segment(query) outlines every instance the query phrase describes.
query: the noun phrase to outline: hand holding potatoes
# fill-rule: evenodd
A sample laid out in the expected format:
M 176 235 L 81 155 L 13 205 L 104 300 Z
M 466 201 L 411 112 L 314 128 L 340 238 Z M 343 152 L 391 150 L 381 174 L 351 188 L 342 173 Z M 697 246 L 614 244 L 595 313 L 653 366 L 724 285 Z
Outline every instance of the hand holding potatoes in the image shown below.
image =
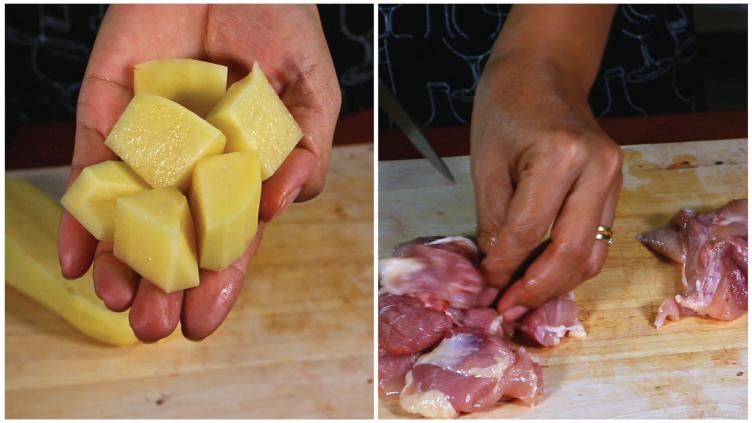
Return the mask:
M 81 276 L 94 261 L 94 282 L 97 294 L 111 310 L 130 309 L 130 323 L 136 335 L 144 341 L 151 341 L 167 336 L 181 320 L 184 336 L 199 340 L 212 333 L 223 321 L 236 299 L 243 282 L 246 266 L 259 244 L 264 225 L 295 199 L 302 200 L 314 197 L 323 186 L 329 147 L 339 109 L 339 89 L 315 8 L 311 6 L 115 6 L 110 8 L 101 27 L 86 73 L 79 98 L 75 152 L 69 184 L 73 184 L 83 168 L 118 157 L 104 142 L 133 98 L 134 68 L 138 64 L 136 96 L 157 96 L 180 106 L 202 120 L 208 104 L 216 101 L 216 90 L 207 89 L 198 95 L 186 96 L 179 86 L 171 85 L 159 91 L 160 84 L 153 82 L 160 73 L 152 62 L 165 53 L 180 58 L 194 57 L 229 66 L 227 76 L 229 85 L 249 75 L 255 61 L 259 62 L 270 85 L 287 107 L 302 136 L 268 179 L 261 184 L 260 156 L 258 180 L 244 197 L 253 199 L 258 194 L 259 220 L 255 236 L 238 258 L 220 270 L 199 270 L 199 286 L 167 293 L 145 278 L 135 280 L 131 268 L 109 241 L 98 242 L 79 220 L 66 211 L 61 218 L 58 246 L 62 271 L 67 278 Z M 193 173 L 206 158 L 221 157 L 213 151 L 189 163 L 184 155 L 154 153 L 156 157 L 182 158 L 167 176 L 154 172 L 155 180 L 164 180 L 183 196 L 188 203 L 195 234 L 195 257 L 197 269 L 201 260 L 216 268 L 235 253 L 229 252 L 202 259 L 202 245 L 212 239 L 223 239 L 236 250 L 247 239 L 226 240 L 219 223 L 252 226 L 218 207 L 206 206 L 206 214 L 219 217 L 202 223 L 192 204 L 212 200 L 205 188 L 217 183 Z M 214 66 L 192 65 L 184 74 L 185 81 L 194 81 L 201 68 L 214 72 L 205 81 L 215 81 L 221 73 Z M 135 155 L 125 161 L 148 184 L 148 166 L 137 165 L 139 158 Z M 182 219 L 172 218 L 178 222 L 172 226 L 163 222 L 162 229 L 177 236 L 181 230 L 170 231 L 166 228 L 182 228 Z M 203 195 L 191 190 L 194 178 L 202 179 Z M 253 200 L 236 203 L 239 208 L 253 209 Z M 140 212 L 142 220 L 149 215 L 147 208 L 135 207 Z M 190 169 L 191 182 L 185 185 L 185 169 Z M 237 179 L 254 180 L 255 176 L 237 174 Z M 146 148 L 149 143 L 143 142 L 135 147 Z M 192 151 L 208 151 L 206 145 Z M 276 31 L 258 31 L 262 26 Z M 113 240 L 117 243 L 117 221 Z M 204 200 L 191 199 L 202 195 Z

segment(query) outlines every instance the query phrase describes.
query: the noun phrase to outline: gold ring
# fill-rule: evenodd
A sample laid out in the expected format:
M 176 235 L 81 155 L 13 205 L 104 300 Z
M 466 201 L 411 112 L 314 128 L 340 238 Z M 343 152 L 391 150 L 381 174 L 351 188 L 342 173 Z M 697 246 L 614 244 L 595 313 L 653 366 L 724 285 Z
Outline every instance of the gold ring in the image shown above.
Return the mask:
M 604 235 L 608 236 L 612 236 L 613 234 L 613 232 L 611 228 L 606 226 L 602 226 L 602 225 L 597 227 L 597 232 Z
M 599 233 L 595 234 L 595 239 L 599 240 L 597 241 L 602 241 L 609 245 L 613 244 L 614 243 L 614 239 L 612 238 L 610 234 L 608 234 L 601 232 L 597 232 Z

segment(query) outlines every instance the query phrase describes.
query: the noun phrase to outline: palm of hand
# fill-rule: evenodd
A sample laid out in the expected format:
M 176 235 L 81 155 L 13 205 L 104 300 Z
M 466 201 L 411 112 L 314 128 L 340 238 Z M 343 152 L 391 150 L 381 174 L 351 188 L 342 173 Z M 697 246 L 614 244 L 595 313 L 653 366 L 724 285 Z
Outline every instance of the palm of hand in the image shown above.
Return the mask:
M 294 199 L 305 200 L 315 197 L 323 187 L 328 153 L 339 108 L 339 88 L 315 7 L 299 6 L 112 6 L 103 22 L 82 84 L 77 111 L 76 143 L 69 185 L 87 165 L 118 158 L 103 144 L 105 138 L 132 97 L 132 69 L 136 64 L 160 58 L 195 58 L 228 65 L 230 84 L 248 74 L 255 60 L 261 64 L 270 81 L 303 129 L 304 137 L 273 177 L 264 182 L 260 211 L 261 221 L 257 235 L 243 255 L 228 268 L 219 272 L 200 271 L 200 286 L 189 290 L 166 294 L 146 279 L 136 280 L 131 270 L 113 255 L 111 243 L 97 241 L 67 212 L 62 215 L 58 248 L 65 277 L 79 277 L 94 262 L 94 281 L 97 294 L 110 309 L 121 311 L 131 308 L 130 321 L 135 334 L 143 341 L 154 341 L 169 335 L 181 320 L 183 334 L 190 339 L 202 339 L 212 333 L 222 322 L 238 297 L 247 265 L 260 243 L 265 222 L 276 216 Z

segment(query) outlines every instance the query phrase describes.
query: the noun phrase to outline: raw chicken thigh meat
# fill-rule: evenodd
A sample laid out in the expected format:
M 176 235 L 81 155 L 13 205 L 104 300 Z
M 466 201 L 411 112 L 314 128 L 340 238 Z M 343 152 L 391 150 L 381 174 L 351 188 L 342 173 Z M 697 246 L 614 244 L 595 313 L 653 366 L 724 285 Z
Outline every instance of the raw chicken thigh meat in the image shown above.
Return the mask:
M 699 214 L 687 209 L 680 210 L 666 227 L 641 234 L 636 238 L 653 251 L 682 265 L 682 280 L 684 292 L 666 300 L 660 305 L 654 325 L 659 329 L 667 319 L 675 321 L 684 316 L 695 315 L 706 316 L 720 320 L 735 320 L 747 311 L 748 284 L 747 279 L 748 256 L 747 213 L 747 200 L 732 200 L 726 205 L 712 212 L 705 214 Z
M 585 336 L 584 328 L 577 318 L 578 309 L 571 295 L 554 298 L 514 322 L 505 322 L 500 314 L 491 307 L 500 290 L 488 286 L 479 269 L 480 255 L 474 242 L 464 237 L 422 237 L 397 246 L 392 257 L 381 260 L 379 266 L 382 286 L 379 297 L 379 385 L 383 394 L 390 397 L 399 396 L 400 405 L 407 411 L 435 418 L 455 418 L 462 412 L 472 412 L 488 409 L 501 400 L 516 400 L 532 406 L 543 392 L 542 370 L 526 350 L 511 343 L 509 339 L 516 330 L 542 346 L 556 346 L 565 335 Z

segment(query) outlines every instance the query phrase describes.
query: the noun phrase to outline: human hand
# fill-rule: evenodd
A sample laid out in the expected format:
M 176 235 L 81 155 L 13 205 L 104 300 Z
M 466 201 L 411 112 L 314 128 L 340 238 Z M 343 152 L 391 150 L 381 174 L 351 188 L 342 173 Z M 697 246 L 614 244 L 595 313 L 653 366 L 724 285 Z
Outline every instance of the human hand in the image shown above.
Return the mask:
M 136 64 L 160 58 L 197 58 L 228 66 L 230 84 L 249 74 L 254 61 L 259 61 L 270 82 L 303 130 L 304 136 L 274 175 L 263 182 L 257 235 L 242 256 L 227 269 L 217 272 L 200 270 L 200 286 L 184 291 L 166 294 L 146 279 L 134 277 L 134 272 L 114 256 L 112 243 L 98 241 L 65 210 L 61 218 L 58 245 L 61 268 L 66 279 L 84 275 L 93 261 L 95 290 L 108 308 L 117 311 L 130 309 L 130 322 L 136 336 L 143 341 L 152 342 L 169 335 L 181 320 L 183 333 L 188 339 L 199 340 L 211 334 L 223 321 L 239 295 L 248 263 L 257 250 L 263 234 L 264 224 L 276 217 L 294 201 L 305 201 L 318 195 L 323 188 L 334 129 L 340 106 L 340 90 L 316 8 L 312 5 L 112 5 L 101 25 L 82 83 L 78 104 L 74 155 L 68 185 L 72 183 L 86 166 L 118 157 L 104 145 L 104 140 L 133 96 L 133 69 Z
M 621 185 L 622 151 L 596 124 L 586 99 L 588 88 L 555 64 L 516 57 L 513 61 L 502 57 L 488 62 L 476 92 L 471 127 L 471 164 L 478 224 L 477 231 L 479 247 L 486 255 L 481 266 L 491 284 L 502 289 L 512 282 L 500 300 L 497 308 L 508 320 L 514 320 L 528 310 L 542 305 L 547 299 L 566 293 L 601 271 L 609 245 L 595 239 L 597 225 L 611 226 Z M 509 280 L 546 237 L 549 228 L 551 241 L 518 281 Z

